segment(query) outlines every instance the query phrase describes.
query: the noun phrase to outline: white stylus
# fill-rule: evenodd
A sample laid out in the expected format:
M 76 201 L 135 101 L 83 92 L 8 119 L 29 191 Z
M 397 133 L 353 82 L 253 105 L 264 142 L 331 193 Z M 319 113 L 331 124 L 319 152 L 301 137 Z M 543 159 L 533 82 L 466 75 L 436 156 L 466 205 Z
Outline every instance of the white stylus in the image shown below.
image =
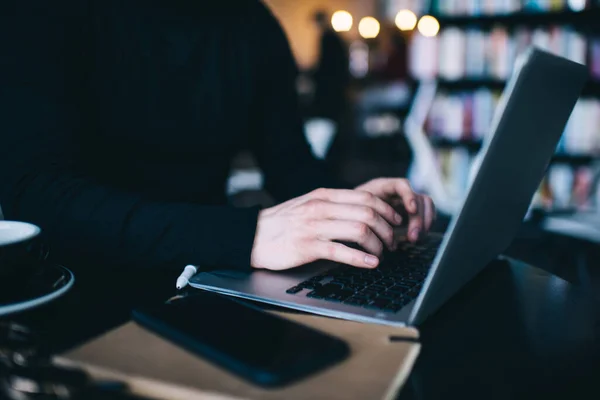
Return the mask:
M 196 266 L 191 265 L 187 265 L 180 276 L 178 278 L 176 282 L 176 286 L 177 290 L 180 290 L 187 286 L 191 277 L 196 274 L 197 270 Z

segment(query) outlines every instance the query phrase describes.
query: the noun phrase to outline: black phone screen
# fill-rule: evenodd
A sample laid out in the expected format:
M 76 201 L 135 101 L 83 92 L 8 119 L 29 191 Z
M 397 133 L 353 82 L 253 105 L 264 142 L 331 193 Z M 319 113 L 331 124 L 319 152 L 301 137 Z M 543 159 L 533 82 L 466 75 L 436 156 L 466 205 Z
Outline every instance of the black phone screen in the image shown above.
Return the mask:
M 235 299 L 208 292 L 198 293 L 148 311 L 134 311 L 134 320 L 171 340 L 254 382 L 265 385 L 282 383 L 292 380 L 345 358 L 348 353 L 348 347 L 343 341 L 292 321 L 261 311 Z

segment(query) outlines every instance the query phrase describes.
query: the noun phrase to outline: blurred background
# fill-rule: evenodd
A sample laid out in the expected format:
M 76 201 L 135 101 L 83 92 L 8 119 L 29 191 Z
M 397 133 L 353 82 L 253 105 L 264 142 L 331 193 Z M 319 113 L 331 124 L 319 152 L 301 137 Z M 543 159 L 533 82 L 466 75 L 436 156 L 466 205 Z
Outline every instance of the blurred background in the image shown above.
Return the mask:
M 279 19 L 287 35 L 300 70 L 297 84 L 307 137 L 315 155 L 328 163 L 338 176 L 355 185 L 379 176 L 407 176 L 415 188 L 432 196 L 440 212 L 440 231 L 457 210 L 468 186 L 471 167 L 490 132 L 489 128 L 503 89 L 511 75 L 515 59 L 531 44 L 588 65 L 590 80 L 573 113 L 532 204 L 521 234 L 508 253 L 564 276 L 579 270 L 574 266 L 598 259 L 598 246 L 587 245 L 600 242 L 600 43 L 600 0 L 264 0 Z M 249 154 L 242 154 L 235 162 L 228 189 L 234 203 L 244 205 L 270 202 L 268 195 L 261 191 L 262 176 Z M 585 240 L 570 242 L 571 237 Z
M 489 127 L 503 88 L 510 77 L 516 57 L 532 44 L 588 65 L 591 79 L 571 118 L 544 181 L 534 199 L 531 209 L 553 212 L 591 211 L 600 200 L 597 161 L 600 150 L 600 0 L 302 0 L 265 0 L 286 31 L 300 71 L 297 87 L 305 120 L 305 132 L 316 156 L 326 160 L 340 177 L 355 185 L 381 175 L 409 177 L 413 186 L 432 195 L 443 213 L 450 215 L 455 212 L 468 184 L 470 167 L 489 131 Z M 245 189 L 260 188 L 262 178 L 246 154 L 237 164 L 229 186 L 230 195 Z

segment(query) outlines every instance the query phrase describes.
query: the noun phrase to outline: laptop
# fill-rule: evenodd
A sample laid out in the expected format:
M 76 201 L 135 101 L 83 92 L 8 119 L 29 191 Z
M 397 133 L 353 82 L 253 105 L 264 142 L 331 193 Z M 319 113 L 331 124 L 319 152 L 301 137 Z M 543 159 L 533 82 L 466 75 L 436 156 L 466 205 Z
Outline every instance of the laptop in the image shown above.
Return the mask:
M 363 322 L 402 326 L 420 324 L 446 302 L 508 247 L 521 225 L 532 198 L 542 179 L 575 104 L 588 78 L 587 67 L 532 47 L 518 58 L 515 69 L 498 105 L 488 140 L 483 145 L 479 166 L 463 202 L 444 236 L 430 235 L 423 243 L 413 244 L 403 241 L 396 252 L 385 254 L 379 268 L 366 270 L 324 261 L 281 272 L 258 270 L 250 272 L 226 271 L 200 272 L 189 281 L 193 287 L 326 316 Z

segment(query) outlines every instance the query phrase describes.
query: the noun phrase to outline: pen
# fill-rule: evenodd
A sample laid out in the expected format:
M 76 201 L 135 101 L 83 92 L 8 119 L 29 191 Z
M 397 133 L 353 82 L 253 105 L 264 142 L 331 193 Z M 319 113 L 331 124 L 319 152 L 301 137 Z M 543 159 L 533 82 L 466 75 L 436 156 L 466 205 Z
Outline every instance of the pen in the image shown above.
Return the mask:
M 176 286 L 177 290 L 180 290 L 184 288 L 189 283 L 189 279 L 194 275 L 196 274 L 197 270 L 196 266 L 191 265 L 187 265 L 181 274 L 178 278 L 176 282 Z

